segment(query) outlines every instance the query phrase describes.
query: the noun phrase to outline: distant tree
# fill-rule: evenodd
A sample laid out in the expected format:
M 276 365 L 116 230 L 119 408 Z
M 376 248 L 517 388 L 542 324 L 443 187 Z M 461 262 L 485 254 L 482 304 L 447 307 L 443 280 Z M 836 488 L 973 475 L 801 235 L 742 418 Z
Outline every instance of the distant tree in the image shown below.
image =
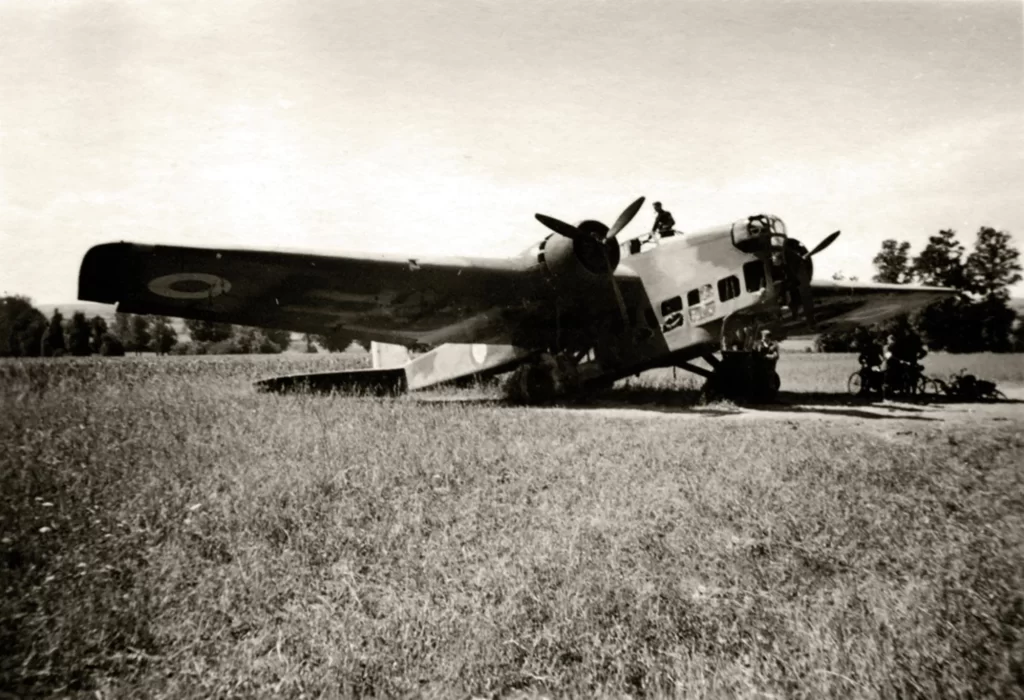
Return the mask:
M 178 343 L 177 334 L 171 325 L 167 317 L 161 316 L 155 316 L 150 318 L 148 330 L 150 336 L 148 345 L 150 349 L 159 354 L 166 354 Z
M 989 227 L 982 227 L 977 234 L 974 251 L 968 256 L 966 267 L 970 290 L 986 297 L 1009 298 L 1009 287 L 1022 279 L 1021 273 L 1022 269 L 1019 259 L 1021 253 L 1012 245 L 1009 233 Z
M 974 249 L 967 258 L 966 271 L 969 291 L 982 296 L 972 310 L 977 332 L 984 349 L 1000 352 L 1010 351 L 1014 345 L 1013 330 L 1017 314 L 1009 305 L 1009 287 L 1021 280 L 1020 252 L 1012 245 L 1009 233 L 989 227 L 981 227 L 977 235 Z
M 108 333 L 108 327 L 104 318 L 98 315 L 90 319 L 90 345 L 93 353 L 99 353 L 101 349 L 104 336 Z
M 230 339 L 234 330 L 230 324 L 212 322 L 193 319 L 185 319 L 185 325 L 190 335 L 191 340 L 202 343 L 214 343 Z
M 231 337 L 214 343 L 198 343 L 203 349 L 202 354 L 209 354 L 213 355 L 222 354 L 246 354 L 246 350 L 241 345 L 236 337 Z
M 900 243 L 894 239 L 888 239 L 883 241 L 881 250 L 872 261 L 878 272 L 873 276 L 874 281 L 884 283 L 904 283 L 910 280 L 909 253 L 910 244 L 905 241 Z
M 315 334 L 311 336 L 313 340 L 326 350 L 330 352 L 343 352 L 349 348 L 355 340 L 353 337 L 340 333 L 336 333 L 329 335 L 319 334 Z
M 76 310 L 73 314 L 69 324 L 67 338 L 67 348 L 71 355 L 76 356 L 88 356 L 93 352 L 90 343 L 91 327 L 84 313 Z
M 288 348 L 291 342 L 291 332 L 289 331 L 277 329 L 261 329 L 266 338 L 275 345 L 280 348 L 282 352 Z
M 134 315 L 131 320 L 130 333 L 130 341 L 125 343 L 125 349 L 138 353 L 148 349 L 151 339 L 151 335 L 149 331 L 149 321 L 145 316 L 139 315 Z
M 125 348 L 131 345 L 132 324 L 133 314 L 117 312 L 114 318 L 114 325 L 111 331 L 113 335 L 117 337 Z
M 847 329 L 822 333 L 815 338 L 814 345 L 815 352 L 858 352 L 862 350 L 871 342 L 878 342 L 881 331 L 879 329 L 860 326 Z
M 914 278 L 921 283 L 927 285 L 949 287 L 960 290 L 965 289 L 967 281 L 965 262 L 963 258 L 964 248 L 956 238 L 956 232 L 951 229 L 945 229 L 929 238 L 929 242 L 918 256 L 914 257 L 911 268 Z
M 13 295 L 0 298 L 0 356 L 38 356 L 41 351 L 42 340 L 47 327 L 46 317 L 32 305 L 31 300 L 27 297 Z
M 954 288 L 962 292 L 961 296 L 946 299 L 922 309 L 915 316 L 917 329 L 923 335 L 928 346 L 934 350 L 961 351 L 977 342 L 976 338 L 965 334 L 965 313 L 972 302 L 965 294 L 967 285 L 966 264 L 963 247 L 956 238 L 956 232 L 951 229 L 943 229 L 936 235 L 930 237 L 928 243 L 919 255 L 913 259 L 912 270 L 915 279 L 922 284 Z
M 49 357 L 62 355 L 66 352 L 66 348 L 63 325 L 63 317 L 59 309 L 55 309 L 50 319 L 45 333 L 42 339 L 40 354 L 44 357 Z
M 103 356 L 124 356 L 125 352 L 124 345 L 118 337 L 110 333 L 105 333 L 101 340 L 99 354 Z
M 236 332 L 232 339 L 240 352 L 248 354 L 276 354 L 282 352 L 282 347 L 277 341 L 282 339 L 283 332 L 285 344 L 290 340 L 290 336 L 287 332 L 271 331 L 259 328 L 243 326 L 236 326 Z
M 1014 344 L 1014 336 L 1013 331 L 1016 319 L 1016 312 L 1008 306 L 1007 299 L 996 295 L 990 295 L 982 298 L 974 304 L 972 310 L 977 317 L 977 330 L 982 350 L 994 352 L 1009 352 L 1013 350 Z
M 318 352 L 317 347 L 313 341 L 313 336 L 307 333 L 303 335 L 303 340 L 305 345 L 304 352 L 312 354 Z

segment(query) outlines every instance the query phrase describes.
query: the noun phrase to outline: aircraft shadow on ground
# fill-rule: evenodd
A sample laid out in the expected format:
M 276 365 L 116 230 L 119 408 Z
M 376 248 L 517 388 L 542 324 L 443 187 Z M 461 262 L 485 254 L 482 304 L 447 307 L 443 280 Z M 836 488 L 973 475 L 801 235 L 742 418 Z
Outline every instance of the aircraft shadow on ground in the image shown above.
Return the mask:
M 815 393 L 781 392 L 773 403 L 736 403 L 724 401 L 703 402 L 700 391 L 694 389 L 654 388 L 626 386 L 613 388 L 567 400 L 532 406 L 536 410 L 632 410 L 650 412 L 687 414 L 713 418 L 737 415 L 745 411 L 783 412 L 853 417 L 870 419 L 936 420 L 915 414 L 923 413 L 923 408 L 905 404 L 884 405 L 844 393 Z M 419 401 L 440 404 L 453 402 L 497 408 L 521 408 L 522 404 L 501 398 L 434 396 L 428 394 L 417 397 Z M 873 407 L 871 411 L 861 409 Z
M 720 401 L 703 403 L 700 391 L 695 389 L 659 388 L 624 386 L 551 403 L 528 406 L 536 410 L 629 410 L 697 415 L 704 417 L 724 417 L 750 411 L 773 413 L 816 414 L 823 416 L 849 417 L 873 420 L 934 421 L 939 419 L 925 415 L 927 407 L 972 403 L 945 397 L 924 397 L 902 401 L 883 401 L 877 397 L 862 397 L 843 392 L 810 392 L 780 391 L 773 402 L 736 402 Z M 438 405 L 453 404 L 503 409 L 524 408 L 523 404 L 498 396 L 475 396 L 471 394 L 452 393 L 436 394 L 427 392 L 413 395 L 418 402 Z M 983 403 L 1024 403 L 1016 400 Z
M 696 390 L 658 389 L 648 389 L 632 387 L 611 388 L 589 401 L 571 405 L 582 408 L 606 408 L 610 407 L 695 413 L 713 416 L 733 415 L 742 411 L 760 411 L 774 413 L 796 413 L 851 417 L 875 420 L 882 419 L 917 420 L 933 421 L 937 419 L 919 415 L 925 411 L 921 407 L 904 403 L 890 404 L 852 395 L 845 392 L 803 392 L 781 391 L 772 402 L 715 402 L 705 405 L 701 403 L 700 392 Z

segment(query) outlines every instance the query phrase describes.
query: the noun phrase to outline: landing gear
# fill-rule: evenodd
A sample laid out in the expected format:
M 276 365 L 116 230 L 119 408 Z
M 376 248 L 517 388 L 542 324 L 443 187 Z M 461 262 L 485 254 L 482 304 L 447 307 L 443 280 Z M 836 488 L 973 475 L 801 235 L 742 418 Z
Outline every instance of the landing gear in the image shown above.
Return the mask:
M 739 401 L 761 402 L 774 400 L 777 396 L 781 383 L 773 362 L 754 352 L 744 351 L 727 351 L 722 353 L 721 360 L 712 356 L 705 358 L 714 368 L 702 390 L 702 395 L 705 400 L 712 400 L 723 398 Z
M 563 355 L 552 355 L 545 352 L 537 361 L 522 365 L 513 372 L 506 385 L 506 392 L 509 398 L 516 403 L 533 404 L 550 402 L 573 393 L 579 389 L 580 381 L 576 362 Z

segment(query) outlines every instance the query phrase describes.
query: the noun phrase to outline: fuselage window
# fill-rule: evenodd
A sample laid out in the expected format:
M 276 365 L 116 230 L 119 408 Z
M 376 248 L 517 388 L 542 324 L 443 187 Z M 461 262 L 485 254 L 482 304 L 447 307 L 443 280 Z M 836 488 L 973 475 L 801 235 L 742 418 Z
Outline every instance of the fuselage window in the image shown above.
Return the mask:
M 737 277 L 733 275 L 723 279 L 718 282 L 718 289 L 719 299 L 724 302 L 739 296 L 740 290 L 739 281 Z
M 689 291 L 687 295 L 687 302 L 688 306 L 692 307 L 700 304 L 701 299 L 700 298 L 699 290 L 695 289 Z
M 756 260 L 745 263 L 743 267 L 743 272 L 745 281 L 746 291 L 752 293 L 764 288 L 765 284 L 764 263 L 760 260 Z
M 661 314 L 663 318 L 668 316 L 683 309 L 682 297 L 677 296 L 666 300 L 661 303 Z

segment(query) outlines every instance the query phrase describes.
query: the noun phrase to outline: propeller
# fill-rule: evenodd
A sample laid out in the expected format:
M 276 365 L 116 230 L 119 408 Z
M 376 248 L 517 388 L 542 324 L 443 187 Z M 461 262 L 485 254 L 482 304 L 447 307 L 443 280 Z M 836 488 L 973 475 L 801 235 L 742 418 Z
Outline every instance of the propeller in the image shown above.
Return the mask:
M 812 257 L 826 249 L 839 237 L 841 231 L 836 231 L 823 238 L 811 251 L 806 251 L 803 245 L 794 239 L 787 239 L 787 248 L 786 252 L 787 266 L 791 279 L 795 280 L 798 290 L 801 306 L 811 328 L 815 327 L 814 312 L 814 302 L 811 284 L 813 274 L 813 264 Z M 797 310 L 793 308 L 794 318 Z
M 645 197 L 640 197 L 625 209 L 608 231 L 606 238 L 615 238 L 619 232 L 627 226 L 638 212 L 645 201 Z
M 809 252 L 805 254 L 804 258 L 809 258 L 821 252 L 831 245 L 839 236 L 841 232 L 837 230 L 827 236 L 813 249 Z
M 553 217 L 542 214 L 535 214 L 535 218 L 549 229 L 574 241 L 586 237 L 604 241 L 614 238 L 635 216 L 643 205 L 645 198 L 640 197 L 626 208 L 611 227 L 603 235 L 599 235 L 596 230 L 588 231 L 559 220 Z
M 639 211 L 645 201 L 645 197 L 640 197 L 632 203 L 623 211 L 610 228 L 606 228 L 602 225 L 575 226 L 549 216 L 537 213 L 535 217 L 539 222 L 554 232 L 568 238 L 580 247 L 576 254 L 586 255 L 582 250 L 592 242 L 598 242 L 605 268 L 608 273 L 611 285 L 625 327 L 629 326 L 628 313 L 618 284 L 614 277 L 614 265 L 609 254 L 609 246 L 619 246 L 615 238 L 631 221 Z

